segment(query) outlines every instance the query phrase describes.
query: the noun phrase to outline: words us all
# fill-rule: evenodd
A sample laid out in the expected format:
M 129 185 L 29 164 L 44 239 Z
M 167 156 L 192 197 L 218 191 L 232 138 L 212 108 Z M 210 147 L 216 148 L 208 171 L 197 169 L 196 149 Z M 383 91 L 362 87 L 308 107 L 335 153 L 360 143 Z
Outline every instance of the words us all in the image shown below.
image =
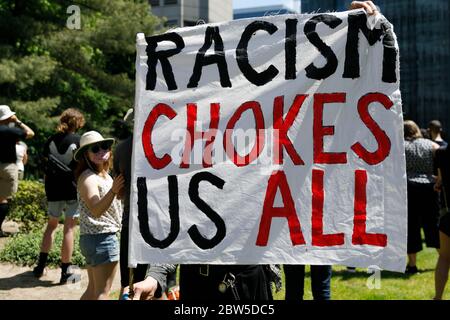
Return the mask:
M 267 246 L 273 218 L 285 218 L 289 227 L 290 238 L 294 246 L 306 244 L 301 222 L 298 216 L 290 188 L 284 170 L 278 170 L 271 173 L 268 180 L 255 246 Z M 378 147 L 374 150 L 367 150 L 361 142 L 355 142 L 350 149 L 369 165 L 376 165 L 387 158 L 391 149 L 391 143 L 388 135 L 369 114 L 369 106 L 374 102 L 387 112 L 394 105 L 389 97 L 381 93 L 368 93 L 359 99 L 357 109 L 361 120 L 374 136 Z M 219 212 L 214 211 L 209 204 L 204 201 L 199 193 L 199 184 L 204 181 L 222 190 L 226 182 L 224 178 L 209 172 L 199 172 L 192 176 L 188 190 L 190 201 L 213 222 L 217 230 L 213 237 L 205 237 L 194 224 L 188 230 L 189 236 L 200 249 L 210 249 L 215 247 L 226 237 L 227 227 Z M 164 248 L 169 246 L 177 239 L 180 229 L 178 182 L 176 174 L 168 176 L 169 198 L 170 231 L 166 238 L 158 239 L 153 235 L 148 224 L 147 195 L 147 182 L 145 177 L 137 177 L 138 198 L 138 211 L 141 233 L 145 241 L 153 247 Z M 346 93 L 318 93 L 313 96 L 314 119 L 313 120 L 314 164 L 342 164 L 347 162 L 347 152 L 328 152 L 324 150 L 323 139 L 325 135 L 334 135 L 334 126 L 323 124 L 324 104 L 329 103 L 345 102 Z M 367 245 L 383 247 L 387 246 L 388 236 L 382 233 L 371 233 L 367 231 L 367 198 L 366 194 L 368 179 L 366 170 L 354 169 L 353 230 L 352 245 Z M 313 246 L 326 247 L 343 245 L 345 241 L 345 233 L 324 234 L 324 170 L 312 169 L 312 192 L 311 237 Z M 297 95 L 286 114 L 283 109 L 284 97 L 280 96 L 274 99 L 273 116 L 273 125 L 279 132 L 278 137 L 281 148 L 275 157 L 276 163 L 283 163 L 284 149 L 294 164 L 303 165 L 303 161 L 287 134 L 307 96 Z M 166 104 L 158 104 L 151 110 L 145 125 L 142 140 L 146 158 L 154 169 L 161 170 L 172 161 L 170 154 L 156 155 L 151 139 L 153 127 L 160 116 L 165 115 L 171 122 L 177 115 L 176 111 Z M 204 139 L 206 134 L 195 131 L 196 115 L 196 104 L 188 104 L 187 132 L 191 132 L 191 138 L 187 140 L 180 168 L 189 168 L 190 153 L 194 139 Z M 263 121 L 257 119 L 262 116 L 259 103 L 255 101 L 242 104 L 231 117 L 226 128 L 232 130 L 242 114 L 246 111 L 254 112 L 256 129 L 264 129 Z M 253 150 L 246 156 L 239 155 L 233 147 L 228 155 L 237 166 L 246 166 L 258 157 L 263 138 L 257 138 Z M 211 104 L 211 109 L 218 108 L 211 115 L 210 130 L 218 127 L 220 106 Z M 203 167 L 210 167 L 211 152 L 207 147 L 213 140 L 210 134 L 205 149 Z M 279 190 L 283 203 L 280 208 L 274 205 L 276 195 Z M 233 142 L 225 134 L 224 144 Z

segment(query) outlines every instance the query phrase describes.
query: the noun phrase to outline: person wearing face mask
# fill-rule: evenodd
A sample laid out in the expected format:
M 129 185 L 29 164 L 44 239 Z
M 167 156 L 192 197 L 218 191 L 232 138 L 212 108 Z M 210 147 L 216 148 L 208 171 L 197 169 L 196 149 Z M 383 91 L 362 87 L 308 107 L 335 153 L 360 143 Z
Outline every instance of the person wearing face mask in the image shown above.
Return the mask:
M 119 241 L 117 235 L 121 228 L 122 205 L 117 195 L 123 193 L 124 183 L 124 178 L 121 174 L 113 179 L 108 172 L 111 166 L 112 160 L 111 148 L 115 140 L 111 138 L 103 138 L 101 134 L 95 131 L 89 131 L 82 135 L 80 142 L 80 148 L 74 153 L 74 159 L 78 162 L 75 172 L 79 201 L 80 223 L 80 249 L 88 266 L 88 275 L 89 279 L 88 286 L 81 298 L 83 300 L 107 300 L 118 267 L 119 255 Z

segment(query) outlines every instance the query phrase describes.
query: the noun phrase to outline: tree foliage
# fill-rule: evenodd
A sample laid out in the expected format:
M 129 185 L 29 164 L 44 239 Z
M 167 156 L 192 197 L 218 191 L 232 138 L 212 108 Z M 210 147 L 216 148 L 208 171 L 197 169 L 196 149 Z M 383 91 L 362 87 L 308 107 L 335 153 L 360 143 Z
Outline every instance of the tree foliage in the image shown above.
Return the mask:
M 60 113 L 67 108 L 76 107 L 84 112 L 87 122 L 84 130 L 95 129 L 106 135 L 115 135 L 114 125 L 133 104 L 134 96 L 135 33 L 142 32 L 148 35 L 161 31 L 162 20 L 152 15 L 147 0 L 84 0 L 72 1 L 50 0 L 0 0 L 0 104 L 8 104 L 17 113 L 19 118 L 29 125 L 36 133 L 36 137 L 29 141 L 30 168 L 34 176 L 40 176 L 38 169 L 43 143 L 48 136 L 53 133 Z M 81 29 L 71 29 L 66 26 L 74 13 L 66 9 L 75 4 L 80 10 Z

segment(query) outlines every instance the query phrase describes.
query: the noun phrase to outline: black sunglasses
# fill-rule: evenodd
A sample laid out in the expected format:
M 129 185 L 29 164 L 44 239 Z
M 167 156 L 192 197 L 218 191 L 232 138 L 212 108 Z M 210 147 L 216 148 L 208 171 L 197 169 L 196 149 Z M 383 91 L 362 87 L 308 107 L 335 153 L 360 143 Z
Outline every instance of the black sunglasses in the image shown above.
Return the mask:
M 105 151 L 109 151 L 111 147 L 111 145 L 110 143 L 105 141 L 91 146 L 89 149 L 92 153 L 97 153 L 101 150 Z

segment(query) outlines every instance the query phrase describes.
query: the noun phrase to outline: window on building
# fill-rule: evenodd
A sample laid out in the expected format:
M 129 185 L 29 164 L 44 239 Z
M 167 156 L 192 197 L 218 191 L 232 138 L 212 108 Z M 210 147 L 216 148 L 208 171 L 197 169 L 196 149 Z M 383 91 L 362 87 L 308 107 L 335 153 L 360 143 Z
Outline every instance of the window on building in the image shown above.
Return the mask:
M 151 6 L 156 7 L 154 6 L 159 6 L 159 0 L 150 0 L 149 2 Z
M 175 20 L 167 20 L 164 24 L 165 27 L 177 27 L 178 25 L 178 20 L 174 19 Z
M 176 5 L 178 2 L 178 0 L 165 0 L 164 3 L 166 5 Z

